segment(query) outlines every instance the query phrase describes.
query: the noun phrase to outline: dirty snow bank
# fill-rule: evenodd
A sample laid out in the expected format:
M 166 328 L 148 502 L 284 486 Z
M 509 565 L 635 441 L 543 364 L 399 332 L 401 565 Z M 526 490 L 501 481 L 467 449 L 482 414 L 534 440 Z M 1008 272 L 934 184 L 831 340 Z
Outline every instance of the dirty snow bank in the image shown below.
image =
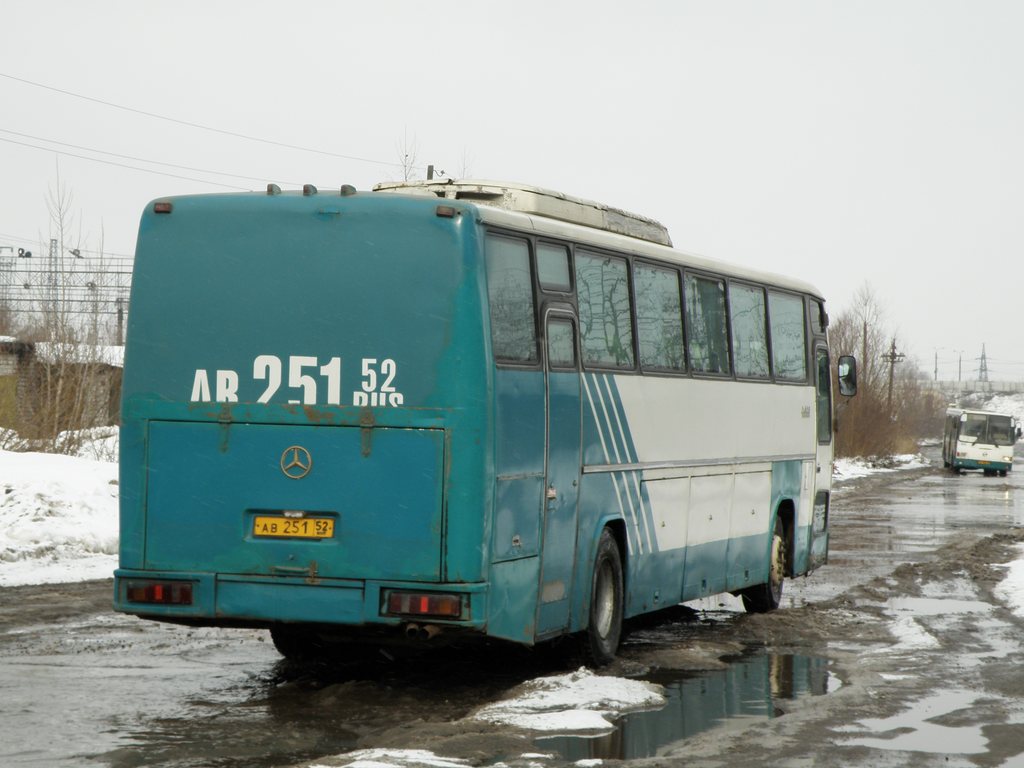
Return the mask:
M 666 699 L 660 686 L 642 681 L 600 676 L 584 668 L 571 673 L 535 679 L 520 686 L 513 697 L 487 705 L 475 713 L 474 717 L 488 722 L 512 726 L 528 730 L 568 733 L 587 731 L 612 731 L 614 726 L 610 719 L 626 711 L 659 708 L 665 704 Z
M 556 733 L 596 735 L 612 731 L 615 727 L 612 721 L 625 712 L 659 708 L 667 702 L 661 686 L 643 681 L 597 675 L 584 667 L 571 673 L 540 678 L 526 682 L 516 688 L 510 698 L 484 706 L 471 715 L 473 719 L 551 734 Z M 331 767 L 354 768 L 410 768 L 424 766 L 438 768 L 464 768 L 465 762 L 457 759 L 442 757 L 420 750 L 375 749 L 357 751 L 331 757 Z M 519 757 L 534 765 L 538 759 L 550 759 L 551 755 L 524 754 Z M 579 761 L 578 766 L 596 766 L 601 761 Z M 315 764 L 310 768 L 329 768 L 324 764 Z
M 1024 618 L 1024 544 L 1017 544 L 1016 548 L 1018 552 L 1017 559 L 1006 564 L 1006 576 L 994 590 L 997 598 L 1005 602 L 1017 616 Z
M 850 458 L 836 459 L 833 466 L 833 477 L 837 480 L 847 480 L 882 473 L 923 468 L 931 465 L 929 460 L 921 454 L 904 454 L 886 457 Z
M 117 564 L 118 536 L 118 468 L 115 462 L 62 455 L 0 451 L 0 586 L 68 582 L 110 577 Z M 86 446 L 91 455 L 116 455 L 115 438 L 105 434 L 98 439 L 104 444 Z

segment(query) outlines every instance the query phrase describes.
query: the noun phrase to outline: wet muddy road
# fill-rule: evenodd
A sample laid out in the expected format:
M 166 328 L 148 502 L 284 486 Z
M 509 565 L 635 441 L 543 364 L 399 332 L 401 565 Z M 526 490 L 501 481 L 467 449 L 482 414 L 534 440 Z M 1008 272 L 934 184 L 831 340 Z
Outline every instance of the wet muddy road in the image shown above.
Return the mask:
M 834 502 L 830 564 L 808 578 L 786 582 L 785 609 L 768 615 L 744 616 L 730 597 L 633 625 L 618 662 L 602 673 L 648 680 L 662 685 L 669 703 L 659 710 L 620 717 L 617 731 L 594 738 L 518 731 L 470 719 L 473 712 L 526 679 L 573 670 L 576 660 L 561 648 L 534 654 L 497 646 L 355 665 L 297 665 L 281 661 L 264 632 L 190 629 L 149 623 L 110 613 L 109 582 L 0 589 L 0 766 L 236 766 L 347 765 L 352 759 L 329 756 L 372 747 L 419 748 L 476 765 L 560 765 L 587 757 L 634 766 L 895 765 L 1024 766 L 1024 619 L 1013 614 L 998 587 L 1024 536 L 1024 466 L 1007 478 L 954 476 L 936 467 L 846 482 Z

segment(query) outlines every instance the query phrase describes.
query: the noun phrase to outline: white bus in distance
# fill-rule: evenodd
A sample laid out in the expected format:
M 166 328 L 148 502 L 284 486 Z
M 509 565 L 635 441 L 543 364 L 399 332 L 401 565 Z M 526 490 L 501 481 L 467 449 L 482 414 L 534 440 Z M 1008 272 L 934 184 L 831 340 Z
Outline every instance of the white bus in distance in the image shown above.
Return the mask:
M 943 442 L 943 466 L 959 473 L 963 470 L 981 470 L 985 476 L 1005 476 L 1012 469 L 1015 442 L 1022 436 L 1021 428 L 1017 419 L 1011 415 L 981 410 L 968 409 L 951 406 L 946 412 Z

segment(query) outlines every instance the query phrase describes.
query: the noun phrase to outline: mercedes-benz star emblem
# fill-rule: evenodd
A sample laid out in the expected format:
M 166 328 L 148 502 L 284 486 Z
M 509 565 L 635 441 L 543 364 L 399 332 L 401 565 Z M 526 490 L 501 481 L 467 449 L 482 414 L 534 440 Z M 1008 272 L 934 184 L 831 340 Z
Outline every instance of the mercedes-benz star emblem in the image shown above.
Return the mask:
M 280 458 L 280 466 L 283 473 L 288 477 L 292 479 L 300 479 L 306 476 L 310 471 L 312 467 L 312 459 L 309 451 L 302 446 L 294 445 L 285 449 Z

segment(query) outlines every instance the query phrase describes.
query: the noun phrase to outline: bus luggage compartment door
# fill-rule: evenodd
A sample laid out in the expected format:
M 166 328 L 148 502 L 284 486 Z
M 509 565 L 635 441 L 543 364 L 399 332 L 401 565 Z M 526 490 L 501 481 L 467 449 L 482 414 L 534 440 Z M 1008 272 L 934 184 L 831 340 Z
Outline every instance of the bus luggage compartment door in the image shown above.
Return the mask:
M 360 427 L 231 424 L 156 421 L 149 425 L 147 473 L 145 559 L 147 569 L 320 578 L 440 580 L 444 433 L 441 429 L 374 428 L 368 442 Z

